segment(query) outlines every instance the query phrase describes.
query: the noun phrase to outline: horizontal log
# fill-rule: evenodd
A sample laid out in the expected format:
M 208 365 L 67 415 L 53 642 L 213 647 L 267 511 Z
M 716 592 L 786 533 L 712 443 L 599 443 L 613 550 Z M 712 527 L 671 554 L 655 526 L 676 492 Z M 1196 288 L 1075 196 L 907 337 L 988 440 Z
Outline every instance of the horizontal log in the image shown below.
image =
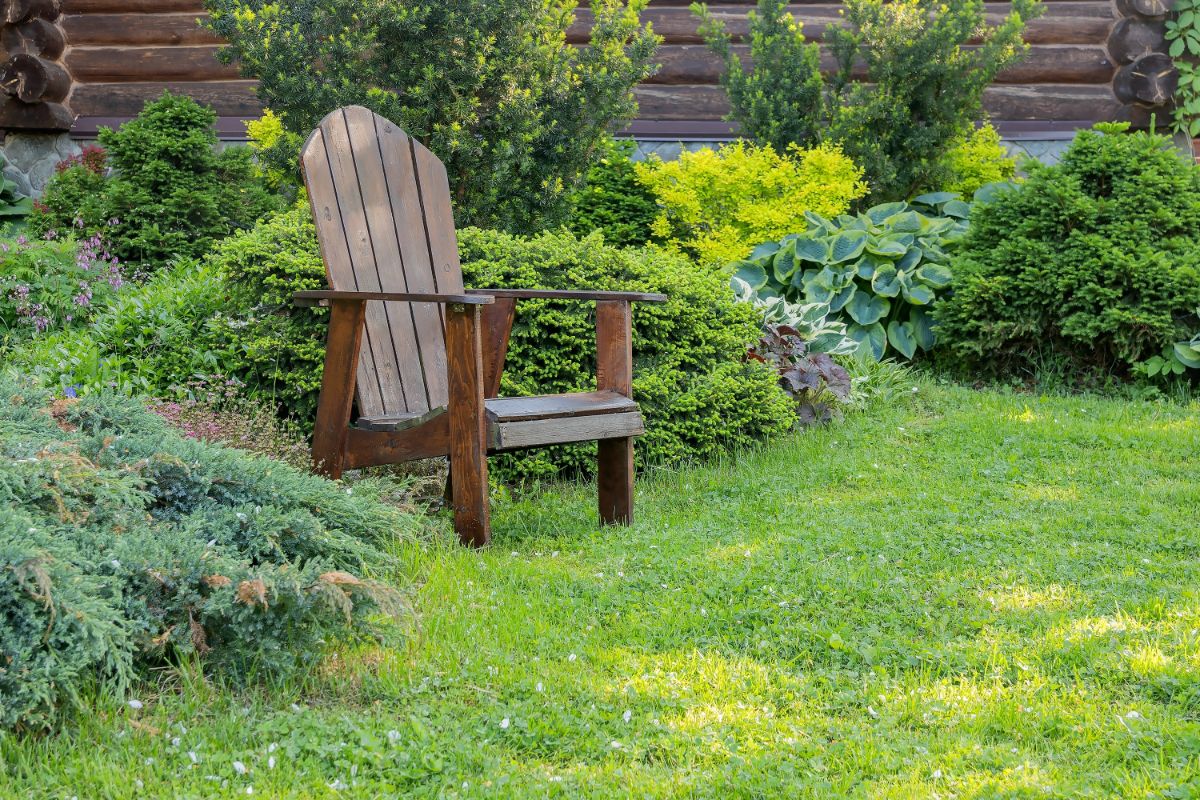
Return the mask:
M 34 19 L 15 25 L 0 27 L 0 47 L 7 56 L 23 53 L 42 57 L 53 60 L 60 57 L 65 47 L 64 32 L 54 23 L 44 19 Z
M 1105 48 L 1099 45 L 1032 46 L 1027 57 L 998 75 L 996 83 L 1009 84 L 1064 83 L 1082 83 L 1107 84 L 1112 78 L 1114 67 Z M 718 83 L 723 72 L 723 65 L 720 59 L 703 45 L 668 45 L 660 48 L 657 59 L 661 66 L 660 71 L 645 82 L 649 84 L 681 85 Z M 822 52 L 822 70 L 828 73 L 837 67 L 830 53 Z M 748 46 L 738 45 L 733 47 L 748 64 Z M 855 71 L 855 78 L 865 78 L 865 69 Z
M 1112 5 L 1108 2 L 1066 2 L 1060 0 L 1045 4 L 1046 14 L 1028 23 L 1024 39 L 1031 44 L 1099 44 L 1105 40 L 1113 21 Z M 656 1 L 642 14 L 642 19 L 651 23 L 655 32 L 668 44 L 703 43 L 697 31 L 698 20 L 686 6 L 660 6 Z M 790 6 L 793 17 L 802 24 L 805 35 L 811 42 L 822 39 L 828 25 L 841 19 L 838 12 L 844 7 L 837 3 Z M 710 5 L 709 9 L 713 16 L 723 21 L 735 41 L 745 41 L 748 34 L 747 6 L 723 2 Z M 577 13 L 575 22 L 568 32 L 568 41 L 572 43 L 586 43 L 593 17 L 590 9 L 580 8 Z M 988 3 L 988 22 L 995 25 L 1002 20 L 1010 7 L 1008 3 Z
M 1037 87 L 1021 86 L 993 86 L 984 91 L 984 110 L 995 120 L 1082 121 L 1088 122 L 1130 119 L 1130 109 L 1117 100 L 1108 86 L 1045 85 Z M 729 106 L 724 92 L 719 86 L 641 86 L 634 90 L 640 105 L 639 120 L 720 120 L 729 112 Z
M 60 103 L 42 103 L 28 104 L 11 97 L 0 95 L 0 129 L 44 131 L 63 131 L 70 130 L 74 118 L 70 111 Z
M 59 63 L 28 54 L 17 54 L 9 59 L 0 72 L 0 87 L 5 93 L 25 103 L 56 102 L 63 100 L 71 89 L 71 78 Z
M 204 10 L 204 0 L 66 0 L 66 12 L 72 14 L 105 13 L 161 13 L 184 12 L 199 12 Z
M 262 105 L 255 94 L 256 81 L 239 80 L 233 81 L 198 82 L 177 81 L 122 83 L 76 83 L 68 103 L 75 115 L 91 117 L 129 117 L 139 113 L 146 102 L 156 99 L 166 90 L 187 94 L 199 101 L 212 106 L 218 115 L 230 117 L 256 117 L 262 113 Z
M 177 13 L 147 14 L 92 14 L 86 15 L 70 14 L 63 18 L 62 25 L 72 46 L 115 45 L 134 46 L 155 45 L 199 45 L 219 44 L 223 41 L 209 30 L 201 26 L 200 21 L 207 18 L 206 14 L 191 12 Z
M 182 80 L 204 81 L 234 79 L 240 77 L 237 66 L 222 64 L 216 57 L 219 47 L 200 45 L 193 46 L 131 47 L 73 47 L 66 53 L 65 64 L 78 82 L 101 82 Z

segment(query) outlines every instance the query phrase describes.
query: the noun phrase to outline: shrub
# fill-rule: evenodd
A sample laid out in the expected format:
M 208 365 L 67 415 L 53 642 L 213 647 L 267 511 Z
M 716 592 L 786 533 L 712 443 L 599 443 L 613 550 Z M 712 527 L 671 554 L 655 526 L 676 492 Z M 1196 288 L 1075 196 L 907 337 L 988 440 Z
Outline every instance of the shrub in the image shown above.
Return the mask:
M 401 125 L 446 162 L 459 224 L 481 224 L 525 232 L 563 220 L 569 192 L 599 155 L 606 134 L 637 111 L 632 88 L 651 73 L 657 38 L 637 19 L 646 0 L 598 0 L 590 6 L 594 20 L 589 48 L 565 46 L 565 34 L 572 21 L 574 2 L 532 3 L 521 0 L 455 0 L 415 3 L 404 0 L 314 0 L 304 3 L 275 3 L 262 0 L 208 0 L 212 28 L 230 43 L 224 56 L 239 62 L 245 75 L 259 79 L 259 95 L 292 133 L 302 138 L 332 109 L 351 104 L 365 105 Z
M 797 24 L 788 9 L 788 0 L 758 0 L 758 10 L 748 12 L 751 67 L 747 70 L 739 53 L 731 48 L 731 38 L 720 18 L 713 16 L 704 3 L 693 3 L 690 10 L 700 18 L 698 32 L 725 66 L 720 80 L 730 100 L 731 112 L 728 118 L 739 124 L 741 134 L 758 143 L 772 146 L 778 152 L 785 152 L 792 143 L 807 148 L 821 142 L 821 128 L 826 117 L 825 84 L 820 71 L 820 47 L 807 42 L 801 25 Z
M 33 209 L 33 200 L 19 191 L 18 185 L 4 175 L 4 169 L 7 165 L 7 160 L 4 154 L 0 151 L 0 234 L 20 226 Z
M 754 245 L 804 227 L 806 210 L 831 217 L 845 212 L 851 203 L 866 192 L 861 171 L 837 147 L 823 146 L 807 150 L 792 146 L 784 156 L 770 147 L 738 142 L 716 150 L 685 151 L 676 162 L 654 160 L 636 165 L 640 177 L 655 195 L 662 210 L 652 226 L 656 236 L 697 259 L 702 265 L 718 265 L 746 257 Z
M 928 351 L 936 342 L 932 319 L 927 309 L 951 280 L 948 249 L 953 248 L 965 233 L 969 207 L 952 193 L 918 197 L 912 205 L 901 202 L 878 205 L 857 216 L 843 215 L 832 221 L 809 212 L 805 233 L 794 233 L 756 248 L 749 259 L 735 264 L 735 281 L 742 281 L 763 298 L 778 296 L 789 302 L 811 302 L 827 304 L 832 312 L 840 312 L 848 324 L 848 335 L 860 344 L 860 352 L 881 360 L 890 347 L 911 360 L 918 349 Z
M 1079 370 L 1124 368 L 1156 354 L 1197 328 L 1194 310 L 1200 303 L 1200 170 L 1172 148 L 1168 138 L 1146 133 L 1122 134 L 1123 126 L 1101 126 L 1101 130 L 1079 133 L 1058 166 L 1033 166 L 1025 184 L 1002 191 L 973 215 L 970 232 L 956 261 L 954 293 L 936 309 L 940 336 L 959 365 L 999 374 L 1018 367 L 1035 352 L 1056 354 Z
M 742 123 L 748 136 L 779 148 L 788 143 L 836 142 L 865 171 L 873 202 L 905 199 L 924 187 L 940 188 L 950 176 L 947 155 L 982 115 L 982 95 L 997 73 L 1023 56 L 1027 49 L 1021 38 L 1025 22 L 1042 12 L 1038 0 L 1016 0 L 1009 15 L 997 26 L 986 26 L 984 0 L 945 3 L 941 0 L 849 0 L 844 5 L 844 20 L 829 26 L 825 36 L 838 67 L 824 81 L 817 70 L 819 55 L 816 45 L 804 44 L 802 33 L 782 0 L 761 0 L 751 20 L 752 67 L 745 71 L 736 55 L 729 52 L 729 37 L 722 24 L 701 5 L 692 7 L 701 17 L 700 29 L 711 49 L 724 57 L 726 68 L 724 79 L 733 109 L 730 118 Z M 973 39 L 980 44 L 965 47 Z
M 326 643 L 372 633 L 382 611 L 397 610 L 397 594 L 349 573 L 394 566 L 386 548 L 418 534 L 418 521 L 370 498 L 267 459 L 180 437 L 135 400 L 97 397 L 78 401 L 56 400 L 28 383 L 0 382 L 0 525 L 0 642 L 6 657 L 0 665 L 0 726 L 37 730 L 52 726 L 85 686 L 99 681 L 123 692 L 140 670 L 186 657 L 199 658 L 208 670 L 237 680 L 257 674 L 278 675 L 313 663 Z
M 29 224 L 39 234 L 80 228 L 86 236 L 103 233 L 113 253 L 124 262 L 136 262 L 143 272 L 154 271 L 175 257 L 198 257 L 208 250 L 216 240 L 249 225 L 279 204 L 255 176 L 250 154 L 245 148 L 231 148 L 216 154 L 215 113 L 190 98 L 167 93 L 147 105 L 139 116 L 115 130 L 103 129 L 99 137 L 106 153 L 71 163 L 53 177 Z
M 620 249 L 607 246 L 594 237 L 578 239 L 567 233 L 547 233 L 528 240 L 476 228 L 459 232 L 465 278 L 469 286 L 561 289 L 584 288 L 667 293 L 667 304 L 638 304 L 634 314 L 634 394 L 644 412 L 647 430 L 636 449 L 640 465 L 710 458 L 726 449 L 779 433 L 789 427 L 795 414 L 764 365 L 743 363 L 746 347 L 759 339 L 759 320 L 751 307 L 734 302 L 724 278 L 696 268 L 682 257 L 656 249 Z M 592 306 L 562 301 L 524 300 L 519 303 L 501 387 L 504 396 L 595 390 L 595 336 Z M 579 445 L 501 456 L 493 460 L 501 475 L 512 480 L 550 476 L 562 471 L 588 474 L 594 467 L 594 445 Z
M 79 243 L 71 239 L 30 241 L 23 236 L 0 243 L 0 351 L 13 342 L 63 328 L 79 327 L 88 322 L 98 308 L 104 308 L 123 284 L 121 264 L 107 250 L 100 236 L 96 235 Z
M 945 156 L 945 179 L 940 186 L 928 186 L 930 190 L 939 189 L 960 194 L 968 198 L 985 185 L 1012 181 L 1016 177 L 1017 163 L 1004 146 L 997 130 L 988 123 L 957 139 Z
M 634 164 L 630 157 L 635 145 L 629 140 L 610 140 L 604 156 L 588 170 L 584 185 L 572 195 L 569 228 L 578 235 L 585 236 L 594 231 L 600 231 L 607 243 L 618 246 L 643 246 L 651 237 L 651 225 L 659 212 L 653 194 L 639 179 Z

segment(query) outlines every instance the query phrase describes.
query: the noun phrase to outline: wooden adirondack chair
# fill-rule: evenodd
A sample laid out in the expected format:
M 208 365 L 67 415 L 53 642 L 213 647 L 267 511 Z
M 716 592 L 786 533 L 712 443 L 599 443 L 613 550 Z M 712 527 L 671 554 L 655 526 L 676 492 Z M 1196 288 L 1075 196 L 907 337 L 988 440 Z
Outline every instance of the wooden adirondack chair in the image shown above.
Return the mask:
M 430 151 L 391 122 L 362 107 L 348 107 L 329 114 L 309 138 L 302 153 L 302 167 L 331 290 L 297 292 L 296 303 L 331 307 L 325 364 L 313 440 L 313 460 L 318 470 L 335 479 L 346 469 L 448 455 L 455 526 L 462 542 L 481 547 L 490 540 L 486 453 L 597 439 L 600 519 L 604 523 L 630 523 L 633 503 L 633 438 L 644 431 L 640 410 L 631 397 L 632 367 L 631 302 L 665 302 L 664 295 L 598 291 L 464 290 L 445 167 Z M 497 398 L 517 299 L 544 298 L 596 302 L 597 384 L 595 392 L 518 398 Z M 360 418 L 351 426 L 352 406 L 356 403 Z

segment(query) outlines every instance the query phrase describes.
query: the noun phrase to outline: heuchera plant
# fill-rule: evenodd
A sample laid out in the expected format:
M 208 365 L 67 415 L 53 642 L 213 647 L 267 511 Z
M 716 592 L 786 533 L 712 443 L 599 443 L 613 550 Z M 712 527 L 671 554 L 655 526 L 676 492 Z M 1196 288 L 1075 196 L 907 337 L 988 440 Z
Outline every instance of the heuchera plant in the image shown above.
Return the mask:
M 780 387 L 796 402 L 799 423 L 805 426 L 828 422 L 841 413 L 826 397 L 842 402 L 848 402 L 851 396 L 852 382 L 848 372 L 828 354 L 810 351 L 810 343 L 802 337 L 800 331 L 788 325 L 767 325 L 758 344 L 748 351 L 748 359 L 766 363 L 778 371 Z

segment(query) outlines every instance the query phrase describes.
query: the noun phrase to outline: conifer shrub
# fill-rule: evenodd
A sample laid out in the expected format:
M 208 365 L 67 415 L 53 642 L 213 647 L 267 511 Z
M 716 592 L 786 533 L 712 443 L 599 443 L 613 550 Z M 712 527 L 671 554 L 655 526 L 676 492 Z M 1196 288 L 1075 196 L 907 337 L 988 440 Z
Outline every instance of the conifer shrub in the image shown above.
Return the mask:
M 86 236 L 102 234 L 113 252 L 122 262 L 135 262 L 143 272 L 152 272 L 174 258 L 199 257 L 217 240 L 238 229 L 249 227 L 263 215 L 279 207 L 279 201 L 257 175 L 248 148 L 228 148 L 218 154 L 214 110 L 189 98 L 165 92 L 158 100 L 148 103 L 139 115 L 116 130 L 103 128 L 98 137 L 104 150 L 90 152 L 88 159 L 64 162 L 63 168 L 51 179 L 29 222 L 34 233 L 81 231 Z
M 572 196 L 568 227 L 580 237 L 599 230 L 608 244 L 619 246 L 638 246 L 646 244 L 651 238 L 652 225 L 658 214 L 658 207 L 653 193 L 639 178 L 631 156 L 635 145 L 629 140 L 609 140 L 603 157 L 588 170 L 584 184 Z
M 211 673 L 236 681 L 300 670 L 318 659 L 327 643 L 375 634 L 384 618 L 402 610 L 401 594 L 361 576 L 396 565 L 388 549 L 421 533 L 419 520 L 371 498 L 367 484 L 356 484 L 357 493 L 272 460 L 182 437 L 135 400 L 108 396 L 58 401 L 30 383 L 0 378 L 0 543 L 0 721 L 2 728 L 37 731 L 55 726 L 91 686 L 104 685 L 121 693 L 148 668 L 194 657 Z
M 1127 126 L 1107 125 L 1079 133 L 1059 165 L 1031 165 L 1028 179 L 975 205 L 969 230 L 955 260 L 952 293 L 935 307 L 939 341 L 951 360 L 967 371 L 1001 374 L 1024 368 L 1032 355 L 1056 356 L 1079 372 L 1122 372 L 1183 340 L 1200 325 L 1195 312 L 1200 303 L 1200 169 L 1181 155 L 1166 137 L 1145 133 L 1123 133 Z

